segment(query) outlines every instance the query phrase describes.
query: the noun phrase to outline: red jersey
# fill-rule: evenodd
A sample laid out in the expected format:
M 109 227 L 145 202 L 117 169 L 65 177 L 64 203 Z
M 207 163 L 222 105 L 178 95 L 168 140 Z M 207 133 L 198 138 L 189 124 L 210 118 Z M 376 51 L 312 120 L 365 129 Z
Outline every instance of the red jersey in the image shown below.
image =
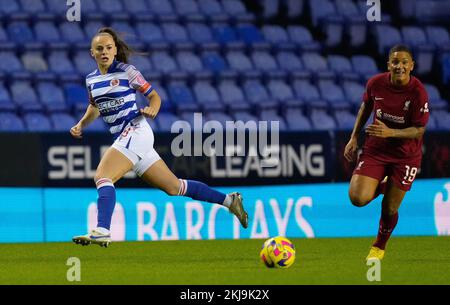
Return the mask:
M 427 123 L 429 118 L 428 97 L 427 93 L 422 83 L 416 78 L 411 76 L 409 83 L 404 86 L 396 86 L 390 82 L 390 73 L 382 73 L 376 75 L 368 80 L 363 100 L 366 106 L 373 110 L 374 114 L 373 119 L 374 123 L 376 118 L 381 121 L 390 128 L 401 129 L 412 127 L 424 127 Z M 420 162 L 422 155 L 422 138 L 418 139 L 383 138 L 366 135 L 364 147 L 364 152 L 373 155 L 382 160 L 389 162 L 418 160 Z

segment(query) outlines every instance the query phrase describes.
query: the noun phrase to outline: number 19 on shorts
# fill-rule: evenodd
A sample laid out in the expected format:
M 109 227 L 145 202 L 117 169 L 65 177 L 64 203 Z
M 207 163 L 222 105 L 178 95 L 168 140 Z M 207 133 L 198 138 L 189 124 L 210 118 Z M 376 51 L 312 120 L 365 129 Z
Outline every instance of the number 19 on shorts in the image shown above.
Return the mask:
M 416 176 L 418 169 L 417 167 L 411 167 L 407 165 L 405 165 L 406 171 L 405 170 L 405 175 L 403 179 L 403 183 L 405 184 L 408 183 L 408 184 L 413 182 Z

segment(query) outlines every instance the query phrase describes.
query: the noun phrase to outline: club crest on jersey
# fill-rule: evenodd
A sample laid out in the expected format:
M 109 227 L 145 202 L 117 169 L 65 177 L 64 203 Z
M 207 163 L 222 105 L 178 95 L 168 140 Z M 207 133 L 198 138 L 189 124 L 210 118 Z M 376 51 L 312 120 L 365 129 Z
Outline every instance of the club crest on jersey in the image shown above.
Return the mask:
M 115 87 L 119 85 L 119 80 L 117 79 L 112 79 L 110 82 L 110 86 L 113 87 Z
M 408 111 L 409 110 L 410 102 L 412 102 L 408 100 L 406 101 L 405 102 L 403 110 L 405 111 Z

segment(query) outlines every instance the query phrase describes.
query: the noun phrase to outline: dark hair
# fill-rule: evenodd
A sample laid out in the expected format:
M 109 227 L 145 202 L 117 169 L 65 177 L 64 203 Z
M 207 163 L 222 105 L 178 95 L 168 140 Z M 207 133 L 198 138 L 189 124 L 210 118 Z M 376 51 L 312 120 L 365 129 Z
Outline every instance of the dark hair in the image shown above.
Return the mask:
M 395 52 L 407 52 L 413 59 L 413 55 L 411 50 L 407 45 L 401 44 L 397 44 L 392 47 L 389 52 L 389 57 Z
M 125 43 L 113 29 L 109 27 L 104 27 L 100 29 L 99 30 L 96 36 L 103 33 L 106 33 L 112 36 L 117 49 L 117 51 L 116 60 L 117 60 L 124 63 L 128 63 L 128 59 L 131 54 L 135 53 L 135 51 Z

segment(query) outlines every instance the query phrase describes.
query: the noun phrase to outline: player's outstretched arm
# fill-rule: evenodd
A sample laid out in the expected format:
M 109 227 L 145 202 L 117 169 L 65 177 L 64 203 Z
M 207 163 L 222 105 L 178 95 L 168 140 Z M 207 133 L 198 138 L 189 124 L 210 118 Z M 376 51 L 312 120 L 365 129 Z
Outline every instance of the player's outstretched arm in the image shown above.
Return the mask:
M 77 124 L 70 129 L 70 132 L 73 137 L 78 138 L 82 138 L 82 129 L 86 127 L 100 115 L 98 108 L 90 104 L 89 105 L 84 115 Z
M 140 109 L 140 112 L 146 117 L 153 119 L 155 118 L 159 111 L 161 106 L 161 99 L 160 97 L 154 89 L 147 97 L 147 99 L 149 102 L 149 106 L 147 106 L 143 109 Z
M 357 150 L 357 140 L 362 129 L 365 124 L 370 116 L 372 109 L 365 104 L 367 103 L 362 103 L 357 115 L 352 133 L 350 139 L 345 148 L 344 152 L 344 156 L 349 162 L 353 161 L 355 154 Z

